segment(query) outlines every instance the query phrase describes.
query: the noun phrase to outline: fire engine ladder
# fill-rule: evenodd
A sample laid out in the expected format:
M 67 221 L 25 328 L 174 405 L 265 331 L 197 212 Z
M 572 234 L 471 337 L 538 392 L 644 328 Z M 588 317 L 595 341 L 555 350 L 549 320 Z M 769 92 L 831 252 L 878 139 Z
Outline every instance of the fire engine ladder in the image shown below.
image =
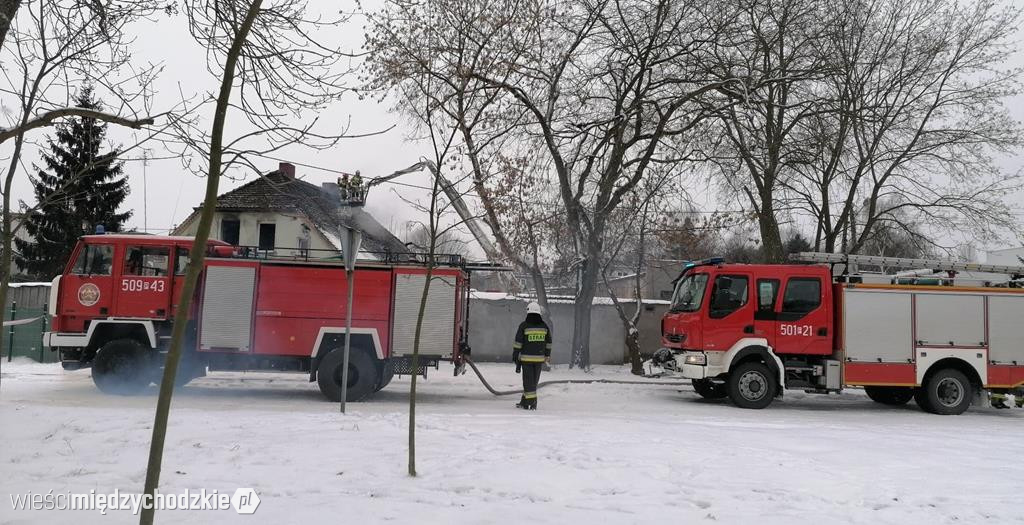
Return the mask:
M 847 264 L 848 273 L 855 273 L 857 266 L 862 265 L 876 266 L 884 268 L 915 269 L 928 269 L 934 271 L 961 272 L 977 272 L 1013 275 L 1013 279 L 1024 277 L 1024 266 L 986 264 L 982 263 L 968 263 L 937 259 L 886 257 L 882 256 L 840 254 L 814 252 L 803 252 L 790 255 L 790 259 L 797 261 L 816 263 Z

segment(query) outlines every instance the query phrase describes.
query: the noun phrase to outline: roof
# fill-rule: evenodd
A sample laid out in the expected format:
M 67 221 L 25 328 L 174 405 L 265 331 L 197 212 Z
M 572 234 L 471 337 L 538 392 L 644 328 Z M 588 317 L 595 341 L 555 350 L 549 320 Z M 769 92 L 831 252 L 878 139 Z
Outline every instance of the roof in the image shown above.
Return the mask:
M 268 211 L 287 212 L 304 215 L 309 221 L 336 249 L 340 249 L 340 238 L 343 227 L 348 226 L 363 232 L 361 252 L 387 252 L 398 253 L 408 251 L 402 242 L 361 207 L 354 207 L 342 204 L 336 183 L 326 183 L 323 187 L 286 175 L 281 169 L 266 174 L 231 191 L 218 196 L 216 210 L 220 212 L 263 212 Z M 194 213 L 181 224 L 189 223 L 198 212 L 198 207 Z

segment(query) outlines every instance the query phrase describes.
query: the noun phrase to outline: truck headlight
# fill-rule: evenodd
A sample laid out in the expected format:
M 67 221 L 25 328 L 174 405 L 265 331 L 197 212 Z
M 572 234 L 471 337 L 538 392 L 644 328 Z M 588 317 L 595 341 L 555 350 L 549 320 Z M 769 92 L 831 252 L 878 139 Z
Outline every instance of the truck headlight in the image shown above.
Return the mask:
M 687 353 L 684 358 L 684 364 L 689 365 L 695 365 L 704 366 L 707 362 L 705 354 L 701 353 Z

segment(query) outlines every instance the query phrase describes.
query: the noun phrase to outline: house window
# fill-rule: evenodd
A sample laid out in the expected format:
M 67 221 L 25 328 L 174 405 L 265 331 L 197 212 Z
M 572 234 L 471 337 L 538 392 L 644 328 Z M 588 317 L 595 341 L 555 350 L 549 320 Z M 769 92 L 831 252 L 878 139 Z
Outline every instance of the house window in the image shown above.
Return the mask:
M 225 218 L 221 220 L 220 239 L 232 245 L 239 245 L 240 220 L 236 219 L 231 219 Z
M 263 223 L 259 225 L 259 250 L 273 250 L 275 245 L 276 231 L 276 224 L 272 223 Z

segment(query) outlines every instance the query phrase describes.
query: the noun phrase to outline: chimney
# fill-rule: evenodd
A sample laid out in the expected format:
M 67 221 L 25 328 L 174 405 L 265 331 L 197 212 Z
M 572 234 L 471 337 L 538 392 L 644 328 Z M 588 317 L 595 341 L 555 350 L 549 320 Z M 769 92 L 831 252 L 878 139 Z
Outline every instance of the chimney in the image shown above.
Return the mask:
M 295 179 L 295 167 L 293 164 L 285 162 L 281 162 L 278 169 L 284 176 L 290 179 Z

